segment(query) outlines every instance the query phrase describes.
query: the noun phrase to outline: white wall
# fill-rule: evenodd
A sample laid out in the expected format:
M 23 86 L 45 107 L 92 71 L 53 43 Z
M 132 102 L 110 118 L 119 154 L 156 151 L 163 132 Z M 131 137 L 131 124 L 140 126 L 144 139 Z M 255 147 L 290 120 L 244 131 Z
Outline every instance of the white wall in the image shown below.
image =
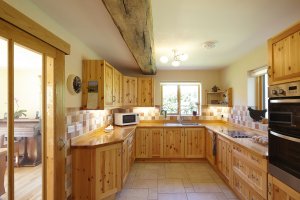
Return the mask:
M 202 88 L 202 99 L 202 103 L 204 99 L 203 97 L 205 89 L 209 90 L 215 85 L 219 86 L 220 88 L 221 83 L 220 70 L 184 70 L 186 71 L 180 70 L 159 70 L 154 78 L 155 78 L 155 97 L 154 101 L 155 105 L 161 105 L 161 94 L 160 83 L 163 82 L 179 81 L 186 82 L 201 82 Z
M 29 0 L 24 1 L 16 0 L 3 0 L 12 6 L 50 31 L 71 45 L 71 54 L 66 56 L 65 65 L 65 69 L 66 81 L 69 74 L 73 74 L 77 75 L 81 77 L 82 71 L 81 69 L 82 65 L 82 59 L 102 59 L 99 55 L 90 49 L 77 38 L 66 30 L 56 22 L 49 17 L 32 2 Z M 65 97 L 66 107 L 81 107 L 81 94 L 72 95 L 68 92 L 66 87 Z
M 261 67 L 268 64 L 267 44 L 263 44 L 252 51 L 248 54 L 238 60 L 233 64 L 221 70 L 221 76 L 222 78 L 221 85 L 226 88 L 231 87 L 233 88 L 233 105 L 242 105 L 247 106 L 248 104 L 248 71 Z M 252 99 L 249 104 L 253 104 Z

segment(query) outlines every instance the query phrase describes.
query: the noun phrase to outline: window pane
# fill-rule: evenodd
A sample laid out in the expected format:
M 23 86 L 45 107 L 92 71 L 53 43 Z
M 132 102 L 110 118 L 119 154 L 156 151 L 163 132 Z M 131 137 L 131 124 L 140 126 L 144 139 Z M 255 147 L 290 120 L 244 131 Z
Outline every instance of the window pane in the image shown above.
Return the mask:
M 178 108 L 177 89 L 177 85 L 164 85 L 162 86 L 163 94 L 163 101 L 162 105 L 163 105 L 162 109 L 167 111 L 168 114 L 177 114 L 178 112 Z
M 181 114 L 186 115 L 192 115 L 193 111 L 197 111 L 198 114 L 198 108 L 197 103 L 199 102 L 198 89 L 199 86 L 197 85 L 182 85 L 180 86 L 181 98 L 181 102 L 180 100 L 181 108 Z

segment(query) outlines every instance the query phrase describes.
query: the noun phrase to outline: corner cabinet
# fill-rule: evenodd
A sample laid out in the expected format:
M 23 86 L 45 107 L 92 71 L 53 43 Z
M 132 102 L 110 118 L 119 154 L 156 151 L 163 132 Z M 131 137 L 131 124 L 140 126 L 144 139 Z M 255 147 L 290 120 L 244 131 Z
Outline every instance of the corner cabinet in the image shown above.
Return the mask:
M 154 106 L 154 79 L 151 77 L 138 77 L 138 88 L 137 92 L 138 98 L 138 106 L 145 107 L 150 107 Z
M 82 77 L 82 109 L 103 109 L 113 107 L 118 107 L 122 106 L 123 86 L 122 88 L 123 82 L 123 77 L 121 73 L 117 71 L 114 67 L 104 60 L 83 60 Z
M 136 77 L 132 77 L 124 76 L 123 79 L 123 105 L 126 106 L 136 106 L 137 104 L 137 83 L 138 85 Z
M 90 199 L 92 200 L 103 199 L 112 195 L 116 193 L 121 190 L 122 179 L 121 170 L 121 154 L 122 144 L 120 143 L 118 144 L 95 148 L 78 148 L 72 149 L 72 191 L 72 199 L 76 200 L 79 199 Z
M 300 23 L 288 29 L 276 36 L 275 36 L 268 40 L 269 67 L 268 73 L 269 77 L 269 85 L 272 85 L 284 83 L 300 80 Z

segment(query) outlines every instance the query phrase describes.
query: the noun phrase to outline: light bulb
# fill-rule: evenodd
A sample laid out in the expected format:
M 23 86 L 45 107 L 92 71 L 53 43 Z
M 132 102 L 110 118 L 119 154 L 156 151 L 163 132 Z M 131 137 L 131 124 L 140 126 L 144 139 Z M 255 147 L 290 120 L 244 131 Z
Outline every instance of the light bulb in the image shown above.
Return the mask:
M 173 61 L 172 62 L 172 66 L 177 67 L 180 65 L 180 62 L 176 60 L 175 60 Z
M 180 57 L 181 62 L 182 61 L 186 61 L 188 59 L 188 55 L 186 54 L 181 54 Z
M 160 62 L 163 63 L 167 63 L 168 61 L 168 57 L 166 56 L 161 56 L 160 58 Z

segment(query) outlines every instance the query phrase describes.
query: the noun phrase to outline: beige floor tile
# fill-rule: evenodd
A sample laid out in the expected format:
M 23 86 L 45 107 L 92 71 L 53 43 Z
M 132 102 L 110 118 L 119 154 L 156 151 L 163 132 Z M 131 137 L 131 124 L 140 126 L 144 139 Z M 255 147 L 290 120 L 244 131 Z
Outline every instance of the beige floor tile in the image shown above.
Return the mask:
M 197 192 L 222 192 L 220 188 L 217 183 L 193 183 L 193 187 L 196 193 Z
M 169 169 L 171 170 L 166 170 L 165 176 L 167 179 L 170 178 L 180 178 L 180 179 L 188 177 L 187 176 L 187 174 L 185 170 L 175 170 Z
M 188 178 L 183 178 L 182 181 L 185 188 L 189 188 L 193 187 L 192 183 L 191 182 Z
M 188 193 L 195 192 L 193 187 L 185 187 L 185 192 Z
M 227 198 L 225 197 L 223 193 L 187 193 L 188 200 L 227 200 Z
M 141 169 L 137 171 L 136 176 L 135 174 L 136 179 L 157 179 L 158 177 L 158 171 L 155 169 Z
M 157 180 L 155 179 L 134 179 L 129 186 L 129 187 L 134 189 L 137 188 L 141 188 L 139 189 L 145 188 L 143 189 L 153 188 L 157 188 Z
M 149 191 L 148 199 L 150 200 L 151 198 L 151 200 L 154 199 L 158 199 L 158 189 L 156 188 L 150 188 Z
M 117 199 L 120 200 L 147 200 L 148 198 L 148 189 L 123 189 L 119 195 L 118 193 Z
M 181 179 L 160 179 L 162 180 L 158 180 L 158 193 L 184 193 L 185 191 L 183 183 Z
M 175 194 L 158 194 L 158 200 L 188 200 L 186 194 L 187 193 L 179 193 Z

